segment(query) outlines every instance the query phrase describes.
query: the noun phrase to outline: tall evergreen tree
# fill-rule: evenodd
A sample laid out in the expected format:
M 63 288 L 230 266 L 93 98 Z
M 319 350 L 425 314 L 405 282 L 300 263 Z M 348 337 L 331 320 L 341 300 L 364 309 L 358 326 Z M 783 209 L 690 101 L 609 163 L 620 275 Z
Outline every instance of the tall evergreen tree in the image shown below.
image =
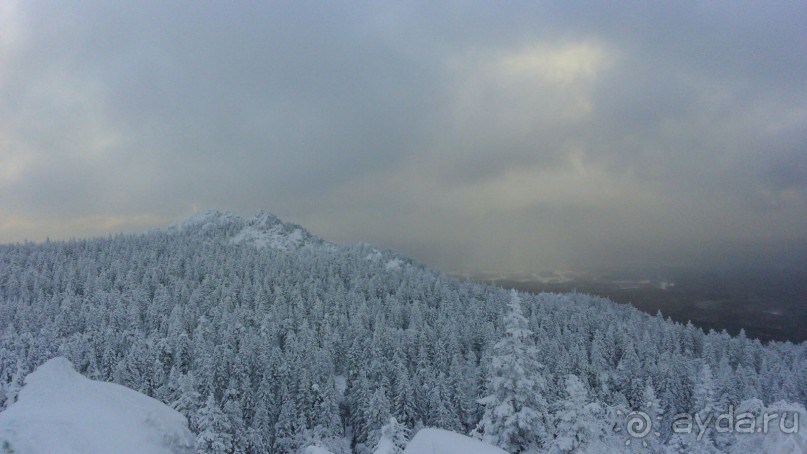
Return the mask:
M 547 412 L 547 403 L 543 397 L 545 382 L 541 365 L 537 361 L 538 351 L 535 345 L 532 332 L 527 325 L 527 319 L 522 315 L 521 299 L 517 292 L 513 289 L 508 306 L 509 310 L 505 319 L 505 336 L 493 346 L 491 370 L 488 385 L 490 394 L 479 401 L 485 408 L 483 416 L 476 430 L 482 440 L 511 452 L 539 449 L 548 435 Z
M 231 433 L 231 426 L 228 417 L 222 411 L 211 393 L 204 405 L 199 411 L 197 418 L 197 425 L 199 432 L 196 439 L 197 449 L 202 452 L 216 454 L 228 454 L 233 452 L 233 439 Z

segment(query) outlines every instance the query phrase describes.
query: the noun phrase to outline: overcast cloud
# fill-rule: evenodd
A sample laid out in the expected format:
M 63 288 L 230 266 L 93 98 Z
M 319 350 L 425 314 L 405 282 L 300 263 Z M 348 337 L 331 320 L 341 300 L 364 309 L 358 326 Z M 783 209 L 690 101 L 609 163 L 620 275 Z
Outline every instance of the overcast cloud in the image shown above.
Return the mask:
M 261 2 L 29 1 L 0 2 L 0 242 L 88 236 L 166 226 L 202 209 L 216 208 L 246 215 L 263 208 L 336 242 L 366 241 L 398 250 L 447 270 L 534 270 L 671 263 L 696 264 L 768 259 L 807 245 L 807 10 L 801 2 L 603 2 L 600 6 L 571 2 Z

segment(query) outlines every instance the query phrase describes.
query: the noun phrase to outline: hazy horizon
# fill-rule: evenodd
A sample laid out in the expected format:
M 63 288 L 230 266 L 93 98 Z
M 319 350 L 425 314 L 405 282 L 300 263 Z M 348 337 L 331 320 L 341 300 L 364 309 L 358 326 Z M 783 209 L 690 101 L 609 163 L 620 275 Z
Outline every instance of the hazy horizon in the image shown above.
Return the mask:
M 594 5 L 575 3 L 285 3 L 259 4 L 9 1 L 0 5 L 0 243 L 103 235 L 162 228 L 204 209 L 230 210 L 246 216 L 262 208 L 336 243 L 366 242 L 399 251 L 445 271 L 529 273 L 551 270 L 622 269 L 661 266 L 715 269 L 789 267 L 807 270 L 807 56 L 807 9 L 795 3 L 734 2 Z

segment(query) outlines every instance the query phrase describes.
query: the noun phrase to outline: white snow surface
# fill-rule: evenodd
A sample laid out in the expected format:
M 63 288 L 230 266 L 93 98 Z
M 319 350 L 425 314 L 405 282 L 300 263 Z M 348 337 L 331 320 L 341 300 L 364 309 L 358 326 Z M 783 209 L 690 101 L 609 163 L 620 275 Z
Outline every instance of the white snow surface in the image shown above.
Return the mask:
M 61 356 L 48 361 L 27 376 L 16 402 L 0 415 L 0 447 L 7 446 L 17 453 L 43 454 L 80 453 L 84 454 L 131 453 L 194 453 L 195 438 L 188 428 L 186 418 L 163 403 L 121 385 L 90 380 L 76 372 L 70 362 Z
M 334 379 L 336 390 L 341 399 L 343 399 L 346 391 L 347 387 L 346 377 L 343 375 L 334 376 Z
M 332 452 L 324 448 L 317 446 L 310 446 L 305 449 L 304 453 L 307 454 L 333 454 Z
M 408 454 L 507 454 L 507 452 L 499 448 L 460 434 L 442 429 L 428 428 L 424 428 L 419 431 L 408 444 L 404 452 Z
M 382 437 L 379 441 L 373 453 L 374 454 L 395 454 L 398 449 L 392 441 L 385 437 Z

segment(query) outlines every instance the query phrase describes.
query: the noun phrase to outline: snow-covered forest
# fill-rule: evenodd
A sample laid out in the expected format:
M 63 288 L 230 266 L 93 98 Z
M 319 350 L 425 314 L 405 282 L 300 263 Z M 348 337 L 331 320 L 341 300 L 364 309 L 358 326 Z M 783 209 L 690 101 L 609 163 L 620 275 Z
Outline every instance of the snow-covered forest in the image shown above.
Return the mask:
M 97 239 L 0 246 L 0 410 L 12 404 L 25 376 L 52 357 L 65 356 L 85 377 L 121 384 L 164 402 L 186 416 L 200 452 L 298 452 L 314 444 L 336 453 L 372 453 L 382 438 L 396 450 L 421 427 L 434 427 L 474 436 L 511 452 L 604 452 L 638 448 L 658 452 L 754 452 L 777 438 L 711 431 L 701 438 L 671 432 L 672 415 L 738 408 L 802 410 L 807 400 L 807 344 L 769 343 L 716 332 L 709 333 L 594 296 L 582 294 L 525 294 L 451 278 L 395 253 L 366 245 L 338 246 L 314 237 L 302 228 L 261 212 L 248 221 L 228 213 L 208 212 L 165 230 Z M 658 432 L 626 446 L 625 415 L 641 409 L 658 419 Z

